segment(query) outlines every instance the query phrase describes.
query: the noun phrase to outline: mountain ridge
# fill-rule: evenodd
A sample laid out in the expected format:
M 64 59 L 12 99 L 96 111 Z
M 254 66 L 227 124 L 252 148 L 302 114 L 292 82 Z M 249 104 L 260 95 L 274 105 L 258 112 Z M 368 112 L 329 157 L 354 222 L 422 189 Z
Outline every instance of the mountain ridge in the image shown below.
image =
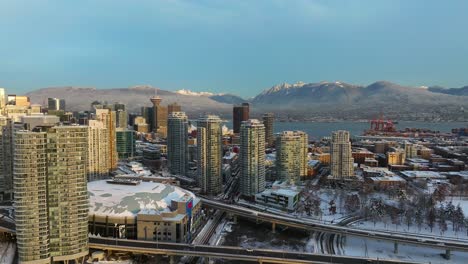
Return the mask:
M 131 112 L 139 112 L 140 106 L 150 106 L 149 97 L 156 95 L 163 97 L 163 104 L 178 102 L 186 112 L 194 114 L 205 113 L 217 113 L 224 117 L 232 114 L 232 105 L 247 102 L 252 103 L 252 115 L 259 115 L 263 112 L 270 111 L 276 112 L 280 116 L 284 116 L 302 119 L 307 119 L 309 115 L 315 118 L 352 119 L 372 118 L 382 112 L 395 119 L 401 119 L 468 120 L 466 111 L 467 105 L 464 90 L 468 91 L 468 87 L 463 87 L 461 91 L 436 87 L 409 87 L 386 81 L 378 81 L 368 85 L 356 85 L 338 81 L 313 83 L 297 82 L 292 84 L 286 83 L 278 84 L 264 90 L 254 97 L 247 100 L 234 94 L 216 94 L 205 92 L 193 92 L 189 90 L 169 91 L 147 85 L 134 86 L 129 88 L 98 89 L 90 87 L 67 86 L 42 88 L 25 94 L 30 96 L 33 103 L 44 103 L 48 97 L 56 97 L 65 99 L 69 110 L 84 110 L 89 109 L 89 104 L 94 100 L 125 103 Z

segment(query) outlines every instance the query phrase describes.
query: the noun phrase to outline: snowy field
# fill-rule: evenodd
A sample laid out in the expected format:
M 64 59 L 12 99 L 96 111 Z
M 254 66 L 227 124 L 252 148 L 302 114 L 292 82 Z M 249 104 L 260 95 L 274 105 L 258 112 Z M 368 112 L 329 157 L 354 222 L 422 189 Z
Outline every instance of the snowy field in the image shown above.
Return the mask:
M 403 261 L 411 261 L 427 263 L 432 263 L 430 264 L 438 263 L 443 264 L 447 263 L 458 264 L 464 264 L 468 263 L 468 252 L 452 252 L 450 260 L 446 260 L 441 254 L 446 252 L 436 249 L 426 248 L 422 247 L 399 244 L 397 255 L 394 252 L 394 244 L 390 242 L 354 237 L 346 237 L 343 246 L 344 255 L 355 256 L 363 256 L 376 258 L 395 259 Z

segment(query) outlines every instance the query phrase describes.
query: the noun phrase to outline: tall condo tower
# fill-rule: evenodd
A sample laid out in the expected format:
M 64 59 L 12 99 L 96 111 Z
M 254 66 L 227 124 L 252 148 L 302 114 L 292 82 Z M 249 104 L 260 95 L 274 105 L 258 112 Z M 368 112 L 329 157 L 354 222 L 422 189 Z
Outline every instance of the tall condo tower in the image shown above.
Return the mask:
M 265 127 L 265 139 L 267 146 L 272 146 L 274 142 L 275 141 L 273 132 L 274 130 L 274 114 L 272 113 L 265 113 L 263 116 L 263 123 Z
M 103 122 L 107 130 L 108 134 L 108 142 L 109 154 L 108 158 L 110 161 L 110 169 L 112 170 L 117 168 L 118 158 L 117 146 L 116 137 L 116 112 L 108 109 L 96 109 L 96 120 Z
M 299 131 L 284 131 L 276 136 L 276 147 L 277 151 L 276 158 L 276 162 L 277 178 L 294 184 L 298 182 L 307 175 L 307 166 L 308 144 L 308 136 L 305 132 Z
M 59 126 L 55 127 L 42 128 L 38 131 L 19 131 L 15 133 L 14 142 L 14 185 L 16 224 L 19 258 L 19 263 L 36 263 L 65 262 L 72 260 L 79 260 L 88 254 L 88 200 L 86 174 L 87 151 L 87 128 L 78 126 Z
M 353 164 L 354 166 L 354 161 L 352 157 L 352 152 L 350 139 L 350 135 L 348 131 L 340 130 L 332 133 L 331 150 L 330 148 L 331 156 L 331 177 L 339 179 L 346 179 L 350 178 L 354 176 L 354 171 Z
M 187 175 L 188 159 L 188 118 L 184 112 L 170 112 L 168 118 L 168 125 L 167 148 L 167 153 L 168 157 L 169 169 L 172 174 L 181 175 Z
M 240 127 L 242 122 L 248 120 L 249 118 L 249 104 L 247 103 L 242 103 L 241 105 L 237 105 L 233 107 L 233 132 L 235 133 L 239 133 L 240 131 Z
M 207 115 L 197 120 L 197 151 L 198 161 L 197 165 L 198 181 L 200 187 L 203 193 L 210 195 L 219 195 L 222 191 L 222 172 L 221 168 L 222 164 L 222 136 L 221 119 L 215 115 Z
M 265 187 L 265 128 L 263 123 L 255 119 L 242 122 L 240 133 L 240 162 L 241 166 L 240 189 L 241 194 L 245 196 L 253 196 L 258 193 L 264 191 Z
M 6 117 L 0 115 L 0 201 L 5 200 L 11 200 L 13 196 L 13 138 L 13 124 L 12 120 Z
M 106 125 L 102 121 L 94 120 L 89 120 L 88 127 L 88 154 L 87 175 L 88 181 L 92 181 L 104 179 L 109 176 L 109 172 L 111 168 L 111 160 L 108 158 L 110 149 L 109 146 L 109 133 Z

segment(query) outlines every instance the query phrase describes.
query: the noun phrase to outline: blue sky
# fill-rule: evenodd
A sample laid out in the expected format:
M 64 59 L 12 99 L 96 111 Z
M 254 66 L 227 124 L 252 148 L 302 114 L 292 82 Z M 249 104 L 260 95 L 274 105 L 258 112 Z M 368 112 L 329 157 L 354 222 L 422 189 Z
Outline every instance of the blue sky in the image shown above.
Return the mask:
M 6 87 L 9 93 L 20 93 L 42 87 L 71 85 L 102 88 L 125 87 L 148 84 L 168 90 L 189 89 L 196 91 L 229 92 L 249 97 L 277 83 L 303 81 L 307 82 L 340 81 L 358 84 L 369 84 L 378 80 L 387 80 L 407 85 L 439 85 L 453 87 L 468 85 L 468 21 L 466 17 L 468 1 L 396 0 L 227 0 L 78 0 L 0 0 L 0 87 Z

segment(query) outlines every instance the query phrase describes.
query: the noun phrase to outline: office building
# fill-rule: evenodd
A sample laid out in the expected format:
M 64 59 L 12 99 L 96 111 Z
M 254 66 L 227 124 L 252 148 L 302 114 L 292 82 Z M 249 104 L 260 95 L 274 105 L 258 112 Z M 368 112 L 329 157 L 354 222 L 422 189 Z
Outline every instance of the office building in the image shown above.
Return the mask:
M 58 111 L 60 110 L 65 111 L 65 101 L 64 99 L 54 98 L 48 98 L 48 110 L 51 111 Z
M 58 126 L 54 127 L 37 127 L 32 131 L 19 131 L 14 134 L 14 183 L 16 231 L 19 259 L 19 263 L 41 263 L 79 261 L 88 254 L 88 197 L 86 181 L 87 143 L 87 128 L 78 126 Z
M 285 181 L 294 184 L 300 181 L 300 179 L 307 176 L 308 141 L 308 136 L 305 132 L 299 131 L 284 131 L 278 134 L 276 138 L 276 171 L 278 180 Z
M 117 169 L 118 155 L 117 151 L 116 134 L 116 112 L 108 109 L 96 109 L 96 119 L 103 122 L 107 129 L 108 135 L 108 139 L 109 143 L 108 146 L 109 150 L 109 154 L 108 158 L 110 161 L 110 166 L 111 170 Z
M 265 113 L 263 116 L 263 123 L 265 127 L 265 139 L 267 146 L 271 146 L 273 145 L 275 140 L 274 135 L 274 114 L 272 113 Z
M 108 178 L 111 167 L 110 159 L 108 159 L 110 150 L 109 145 L 109 134 L 106 126 L 102 121 L 94 120 L 89 120 L 88 125 L 88 154 L 87 173 L 87 177 L 88 181 L 93 181 Z
M 187 175 L 188 163 L 188 118 L 184 112 L 170 112 L 168 118 L 168 126 L 167 147 L 167 151 L 169 171 L 173 174 L 180 175 Z
M 118 158 L 121 159 L 127 159 L 133 157 L 135 154 L 135 137 L 134 133 L 136 133 L 132 130 L 129 130 L 117 129 L 116 134 L 116 139 Z
M 240 174 L 240 191 L 242 195 L 252 197 L 265 190 L 265 128 L 262 122 L 255 119 L 242 122 L 240 133 L 240 167 L 241 165 Z
M 221 193 L 223 188 L 222 181 L 222 173 L 221 169 L 222 165 L 222 157 L 223 153 L 222 148 L 222 140 L 221 119 L 215 115 L 207 115 L 197 120 L 197 154 L 198 160 L 197 165 L 198 183 L 203 193 L 210 195 L 217 195 Z
M 243 121 L 247 121 L 249 118 L 249 104 L 247 103 L 242 103 L 241 105 L 237 105 L 233 107 L 233 132 L 235 133 L 239 133 L 240 131 L 241 124 Z
M 354 171 L 354 160 L 352 156 L 352 152 L 349 132 L 341 130 L 332 133 L 331 145 L 330 149 L 331 159 L 331 177 L 337 179 L 348 179 L 355 176 Z

